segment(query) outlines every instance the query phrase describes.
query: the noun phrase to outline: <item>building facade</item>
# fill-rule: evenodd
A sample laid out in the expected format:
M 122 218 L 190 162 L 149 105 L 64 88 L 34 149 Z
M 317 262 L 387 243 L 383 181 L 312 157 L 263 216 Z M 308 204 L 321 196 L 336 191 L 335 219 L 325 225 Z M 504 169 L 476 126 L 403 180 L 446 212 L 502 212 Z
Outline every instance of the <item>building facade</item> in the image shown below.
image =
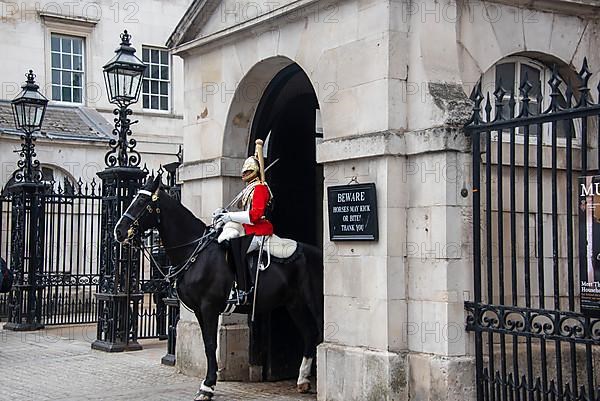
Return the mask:
M 143 161 L 150 169 L 174 161 L 182 140 L 181 130 L 183 126 L 183 67 L 181 59 L 170 54 L 164 45 L 168 36 L 189 5 L 190 0 L 137 2 L 100 1 L 63 2 L 45 1 L 0 2 L 0 52 L 6 56 L 2 64 L 3 81 L 0 90 L 0 152 L 2 160 L 1 188 L 9 181 L 18 157 L 13 151 L 20 147 L 19 133 L 15 131 L 9 103 L 18 93 L 28 70 L 33 69 L 42 93 L 50 100 L 45 123 L 37 143 L 37 155 L 48 179 L 59 181 L 66 177 L 72 182 L 80 177 L 86 182 L 96 177 L 96 172 L 103 170 L 108 140 L 113 137 L 113 106 L 108 101 L 102 70 L 103 65 L 111 59 L 120 41 L 119 34 L 126 28 L 132 36 L 132 42 L 137 51 L 136 55 L 148 65 L 147 73 L 139 102 L 131 107 L 138 122 L 132 129 Z
M 185 92 L 184 163 L 180 170 L 184 203 L 206 222 L 215 208 L 228 204 L 242 186 L 238 172 L 245 157 L 253 152 L 253 141 L 270 133 L 279 162 L 269 179 L 275 194 L 275 232 L 322 246 L 324 253 L 325 340 L 318 348 L 317 365 L 318 398 L 324 400 L 474 400 L 476 396 L 476 347 L 474 335 L 465 331 L 465 302 L 474 300 L 472 143 L 464 128 L 472 114 L 473 102 L 469 100 L 479 82 L 491 92 L 499 79 L 517 98 L 525 77 L 533 83 L 530 103 L 542 111 L 550 105 L 552 67 L 556 65 L 565 82 L 573 79 L 586 57 L 592 74 L 588 87 L 596 88 L 600 66 L 598 24 L 599 7 L 587 0 L 539 0 L 520 7 L 509 1 L 395 1 L 379 0 L 251 2 L 226 0 L 209 2 L 194 1 L 167 43 L 184 60 Z M 352 183 L 376 183 L 379 236 L 377 242 L 332 241 L 329 234 L 327 187 Z M 278 366 L 269 355 L 276 354 L 278 338 L 287 336 L 284 331 L 261 331 L 270 339 L 260 359 L 252 352 L 252 327 L 240 316 L 222 319 L 218 354 L 221 379 L 275 379 Z M 184 311 L 179 325 L 177 363 L 185 373 L 203 373 L 203 355 L 199 329 L 193 315 Z M 557 135 L 578 139 L 582 129 L 575 127 Z M 517 132 L 521 139 L 514 152 L 522 158 L 524 132 Z M 589 134 L 590 154 L 595 152 L 595 134 Z M 547 169 L 541 176 L 549 186 L 552 180 Z M 533 224 L 519 216 L 521 227 Z M 550 142 L 550 134 L 544 133 L 541 140 Z M 564 163 L 560 163 L 558 176 L 564 173 Z

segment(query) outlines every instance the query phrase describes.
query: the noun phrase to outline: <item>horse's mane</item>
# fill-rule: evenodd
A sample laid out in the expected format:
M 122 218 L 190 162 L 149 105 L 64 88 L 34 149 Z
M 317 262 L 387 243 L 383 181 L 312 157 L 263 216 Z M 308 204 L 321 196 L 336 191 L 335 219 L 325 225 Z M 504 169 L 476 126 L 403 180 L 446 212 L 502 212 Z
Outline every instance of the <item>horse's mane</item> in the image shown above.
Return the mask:
M 186 207 L 180 202 L 169 195 L 165 190 L 161 188 L 160 193 L 162 194 L 161 201 L 163 209 L 167 209 L 170 213 L 174 212 L 178 214 L 177 219 L 186 222 L 180 229 L 184 232 L 186 227 L 192 228 L 193 234 L 202 234 L 206 228 L 206 224 L 202 220 L 197 217 Z

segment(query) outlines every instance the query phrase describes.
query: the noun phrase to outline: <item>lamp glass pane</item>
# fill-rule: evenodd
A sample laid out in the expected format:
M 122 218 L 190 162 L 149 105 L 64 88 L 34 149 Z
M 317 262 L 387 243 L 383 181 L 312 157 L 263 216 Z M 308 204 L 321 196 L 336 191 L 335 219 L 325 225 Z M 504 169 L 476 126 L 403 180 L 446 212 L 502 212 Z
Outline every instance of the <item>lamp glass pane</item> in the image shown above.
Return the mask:
M 107 86 L 109 93 L 109 97 L 111 101 L 114 101 L 116 97 L 117 92 L 116 89 L 116 75 L 114 70 L 110 71 L 106 71 L 105 76 L 105 78 Z
M 132 87 L 133 89 L 132 96 L 136 98 L 138 97 L 140 86 L 141 88 L 142 73 L 138 72 L 137 72 L 135 76 L 133 77 L 132 82 Z
M 30 130 L 40 128 L 45 106 L 37 104 L 20 103 L 15 105 L 13 109 L 16 115 L 15 121 L 16 119 L 17 128 Z
M 120 79 L 121 83 L 120 86 L 120 96 L 125 97 L 123 98 L 128 98 L 132 97 L 132 75 L 129 74 L 129 71 L 122 70 L 121 72 Z
M 13 104 L 13 113 L 14 115 L 16 128 L 20 129 L 21 128 L 23 127 L 23 113 L 22 106 L 19 104 Z

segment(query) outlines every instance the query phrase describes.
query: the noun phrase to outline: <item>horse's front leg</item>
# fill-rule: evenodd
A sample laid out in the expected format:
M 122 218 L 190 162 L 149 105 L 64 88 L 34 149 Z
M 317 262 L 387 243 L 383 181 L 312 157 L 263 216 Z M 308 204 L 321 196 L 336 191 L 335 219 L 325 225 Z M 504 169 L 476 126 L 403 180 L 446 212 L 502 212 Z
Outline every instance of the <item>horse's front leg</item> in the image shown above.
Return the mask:
M 217 380 L 217 368 L 218 370 L 216 355 L 218 321 L 219 313 L 208 309 L 209 308 L 203 308 L 200 313 L 196 312 L 196 316 L 201 327 L 207 361 L 207 370 L 206 377 L 196 395 L 194 401 L 202 401 L 211 400 L 214 395 L 215 388 Z

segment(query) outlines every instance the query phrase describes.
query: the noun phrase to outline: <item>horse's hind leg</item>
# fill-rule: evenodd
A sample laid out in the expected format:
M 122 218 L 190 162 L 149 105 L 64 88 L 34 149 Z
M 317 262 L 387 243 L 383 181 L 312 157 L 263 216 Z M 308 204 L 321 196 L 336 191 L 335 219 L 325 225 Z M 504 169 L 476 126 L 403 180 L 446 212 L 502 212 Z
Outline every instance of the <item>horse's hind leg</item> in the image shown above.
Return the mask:
M 201 313 L 195 312 L 195 314 L 201 327 L 206 357 L 207 359 L 207 371 L 205 379 L 201 385 L 199 390 L 194 401 L 200 401 L 211 400 L 214 394 L 214 391 L 217 380 L 217 363 L 216 356 L 217 340 L 218 318 L 219 314 L 207 308 L 203 308 Z
M 316 351 L 316 346 L 319 333 L 314 321 L 308 308 L 306 305 L 294 305 L 287 308 L 292 319 L 300 331 L 303 339 L 303 358 L 299 370 L 299 374 L 297 382 L 297 388 L 299 392 L 306 393 L 310 391 L 311 386 L 309 378 L 311 371 L 312 364 Z

